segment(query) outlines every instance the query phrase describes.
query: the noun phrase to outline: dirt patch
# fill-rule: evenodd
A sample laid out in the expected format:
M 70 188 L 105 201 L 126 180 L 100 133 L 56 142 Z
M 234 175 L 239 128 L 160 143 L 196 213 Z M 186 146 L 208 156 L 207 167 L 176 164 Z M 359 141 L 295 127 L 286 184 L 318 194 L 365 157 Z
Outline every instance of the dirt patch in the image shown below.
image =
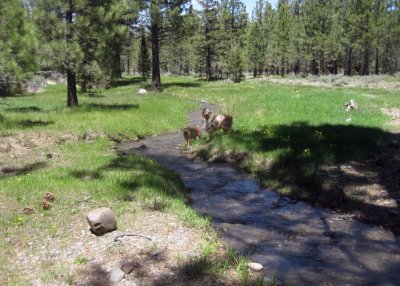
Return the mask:
M 226 267 L 224 276 L 213 273 L 203 259 L 202 246 L 204 242 L 204 230 L 188 227 L 175 215 L 167 213 L 146 210 L 136 202 L 132 203 L 127 211 L 117 216 L 119 225 L 118 230 L 101 236 L 96 236 L 90 232 L 84 216 L 89 207 L 85 202 L 81 202 L 79 209 L 79 214 L 71 215 L 68 219 L 54 216 L 51 210 L 46 213 L 44 218 L 42 212 L 35 212 L 30 217 L 39 224 L 46 224 L 52 229 L 50 237 L 33 229 L 21 228 L 20 232 L 8 236 L 0 242 L 1 249 L 7 249 L 8 262 L 2 270 L 0 266 L 0 276 L 12 284 L 25 285 L 29 282 L 35 285 L 81 285 L 113 285 L 109 281 L 110 275 L 115 268 L 123 268 L 123 265 L 130 265 L 132 270 L 125 274 L 123 280 L 118 285 L 216 285 L 239 285 L 240 282 L 232 267 Z M 225 259 L 225 251 L 220 247 L 213 259 Z M 138 236 L 124 236 L 116 240 L 117 237 L 124 234 L 134 234 Z M 64 221 L 62 228 L 56 228 L 60 221 Z M 252 280 L 258 273 L 249 273 Z
M 74 285 L 109 285 L 108 280 L 111 271 L 126 261 L 133 261 L 134 271 L 124 279 L 120 285 L 135 285 L 136 282 L 151 281 L 151 283 L 139 285 L 153 285 L 156 280 L 162 281 L 166 279 L 179 281 L 179 260 L 199 254 L 201 240 L 201 231 L 183 225 L 174 215 L 143 210 L 139 206 L 132 204 L 132 212 L 127 212 L 118 216 L 121 227 L 117 231 L 98 237 L 90 232 L 83 213 L 71 216 L 62 229 L 54 229 L 53 237 L 46 237 L 32 229 L 30 235 L 8 236 L 6 242 L 13 250 L 14 258 L 8 266 L 21 275 L 23 281 L 29 281 L 34 284 L 57 285 L 67 285 L 73 281 Z M 60 218 L 52 217 L 50 212 L 47 221 L 51 229 Z M 141 235 L 136 237 L 127 236 L 115 241 L 116 236 L 128 233 L 133 233 Z M 33 217 L 38 223 L 42 221 L 40 213 L 33 213 Z M 150 241 L 142 237 L 149 237 Z
M 43 132 L 33 132 L 29 133 L 22 133 L 10 135 L 2 136 L 0 138 L 0 156 L 8 155 L 11 156 L 15 156 L 23 154 L 35 148 L 39 147 L 44 148 L 59 144 L 68 144 L 73 143 L 79 140 L 83 140 L 88 141 L 93 140 L 97 138 L 102 138 L 106 135 L 100 132 L 96 133 L 86 133 L 80 136 L 75 135 L 67 133 L 54 134 L 50 134 Z
M 396 89 L 400 89 L 400 79 L 396 80 L 389 80 L 387 76 L 354 76 L 350 77 L 341 75 L 329 75 L 325 76 L 312 76 L 304 77 L 296 76 L 290 76 L 281 78 L 279 77 L 267 77 L 256 79 L 262 82 L 269 82 L 276 83 L 284 85 L 299 85 L 321 87 L 352 87 L 373 88 Z
M 387 123 L 387 124 L 391 129 L 392 131 L 396 133 L 400 133 L 400 108 L 381 108 L 380 110 L 385 114 L 391 117 L 391 118 Z
M 79 141 L 88 142 L 106 136 L 102 133 L 86 133 L 80 136 L 67 133 L 54 134 L 50 134 L 42 132 L 22 133 L 4 136 L 0 136 L 0 178 L 8 176 L 27 174 L 30 171 L 47 167 L 61 161 L 61 155 L 53 150 L 55 145 L 66 144 L 71 144 Z

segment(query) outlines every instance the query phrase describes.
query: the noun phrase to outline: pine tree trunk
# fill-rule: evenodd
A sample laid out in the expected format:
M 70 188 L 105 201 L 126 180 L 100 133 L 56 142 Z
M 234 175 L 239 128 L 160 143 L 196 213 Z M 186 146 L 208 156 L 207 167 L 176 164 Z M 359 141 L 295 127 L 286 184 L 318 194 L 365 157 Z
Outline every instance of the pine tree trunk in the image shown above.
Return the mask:
M 388 74 L 389 70 L 389 61 L 388 57 L 389 53 L 388 48 L 388 43 L 385 44 L 385 49 L 383 63 L 382 62 L 383 68 L 383 72 L 384 74 Z
M 369 75 L 369 48 L 367 45 L 364 49 L 363 54 L 362 64 L 361 71 L 361 75 Z
M 378 75 L 379 73 L 379 52 L 378 48 L 376 48 L 375 53 L 375 74 Z
M 311 63 L 311 74 L 314 75 L 318 75 L 317 62 L 314 58 Z
M 71 107 L 78 106 L 78 101 L 76 87 L 76 77 L 75 73 L 71 67 L 70 69 L 71 64 L 67 63 L 68 68 L 67 69 L 67 106 Z M 66 40 L 69 48 L 72 41 L 72 36 L 73 14 L 73 5 L 72 0 L 68 0 L 68 9 L 66 12 L 66 19 L 67 29 Z
M 152 16 L 151 30 L 151 34 L 152 56 L 152 80 L 151 84 L 152 90 L 160 90 L 161 88 L 160 68 L 159 55 L 159 33 L 158 20 L 159 14 L 158 7 L 152 7 L 158 10 L 154 13 L 156 14 Z M 158 4 L 153 4 L 156 5 Z
M 119 79 L 122 77 L 121 62 L 121 58 L 120 47 L 115 47 L 114 60 L 113 77 L 113 79 Z
M 211 59 L 211 49 L 208 45 L 207 47 L 206 52 L 206 79 L 207 81 L 211 81 L 212 80 L 212 76 Z
M 77 94 L 76 85 L 76 76 L 74 71 L 70 69 L 67 69 L 67 106 L 72 107 L 77 106 L 78 104 Z
M 321 50 L 319 54 L 320 58 L 319 61 L 320 67 L 319 69 L 320 75 L 324 75 L 325 74 L 324 61 L 324 54 L 322 50 Z
M 256 78 L 257 76 L 257 69 L 255 66 L 253 69 L 253 77 Z
M 349 76 L 351 76 L 352 63 L 351 58 L 352 60 L 352 49 L 351 47 L 347 47 L 346 52 L 346 59 L 344 75 Z
M 281 76 L 284 77 L 285 71 L 285 67 L 284 66 L 285 62 L 283 58 L 281 60 Z
M 298 75 L 300 71 L 300 61 L 301 60 L 297 59 L 294 66 L 293 70 L 296 76 L 297 75 Z
M 337 75 L 338 71 L 338 63 L 336 59 L 333 64 L 333 74 L 336 75 Z

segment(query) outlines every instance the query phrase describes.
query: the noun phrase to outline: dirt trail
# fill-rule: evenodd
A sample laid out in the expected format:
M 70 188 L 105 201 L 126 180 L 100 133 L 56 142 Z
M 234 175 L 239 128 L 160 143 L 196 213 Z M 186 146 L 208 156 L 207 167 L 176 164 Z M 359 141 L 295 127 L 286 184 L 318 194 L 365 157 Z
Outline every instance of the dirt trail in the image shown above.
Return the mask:
M 188 158 L 181 152 L 181 145 L 185 143 L 182 133 L 170 133 L 144 139 L 138 142 L 128 142 L 118 145 L 119 152 L 140 154 L 156 160 L 162 165 L 179 172 L 186 186 L 191 192 L 194 208 L 212 218 L 214 226 L 221 231 L 222 241 L 241 253 L 248 254 L 253 261 L 261 263 L 264 267 L 265 276 L 271 277 L 275 275 L 285 285 L 399 285 L 400 277 L 400 241 L 389 232 L 379 227 L 359 222 L 343 214 L 339 214 L 327 209 L 316 208 L 304 202 L 293 201 L 262 187 L 248 175 L 239 172 L 227 164 L 212 164 Z M 200 112 L 194 112 L 189 115 L 189 126 L 200 124 Z M 201 104 L 214 110 L 215 106 Z

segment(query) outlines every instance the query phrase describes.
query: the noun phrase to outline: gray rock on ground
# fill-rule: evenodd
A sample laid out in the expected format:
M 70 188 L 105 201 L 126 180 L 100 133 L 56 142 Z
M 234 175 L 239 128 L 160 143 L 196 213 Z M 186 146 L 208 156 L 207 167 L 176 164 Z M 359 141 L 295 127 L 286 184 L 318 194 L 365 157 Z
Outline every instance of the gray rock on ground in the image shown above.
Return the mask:
M 103 208 L 98 208 L 92 210 L 86 214 L 86 218 L 93 233 L 97 235 L 101 235 L 115 230 L 117 229 L 117 221 L 115 216 L 111 209 L 110 209 L 106 207 L 101 207 Z
M 117 283 L 121 281 L 124 278 L 125 274 L 120 268 L 114 268 L 110 273 L 109 282 L 112 283 Z
M 261 263 L 249 262 L 248 265 L 249 269 L 253 270 L 254 271 L 261 271 L 263 269 L 263 265 L 259 264 Z

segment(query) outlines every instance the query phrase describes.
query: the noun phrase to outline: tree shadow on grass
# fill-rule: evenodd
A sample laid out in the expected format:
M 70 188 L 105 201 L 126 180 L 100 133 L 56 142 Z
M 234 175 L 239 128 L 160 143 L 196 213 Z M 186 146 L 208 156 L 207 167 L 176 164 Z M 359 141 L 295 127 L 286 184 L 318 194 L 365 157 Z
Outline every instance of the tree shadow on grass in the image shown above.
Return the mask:
M 259 154 L 258 159 L 254 159 L 253 163 L 246 162 L 249 158 L 244 159 L 239 165 L 246 170 L 256 174 L 264 186 L 272 187 L 282 193 L 297 199 L 305 200 L 319 205 L 356 213 L 361 220 L 385 226 L 400 235 L 400 209 L 398 205 L 400 198 L 400 150 L 398 146 L 394 148 L 387 148 L 389 141 L 400 142 L 400 135 L 386 132 L 381 129 L 350 125 L 332 125 L 328 124 L 313 126 L 303 122 L 298 122 L 291 125 L 262 126 L 258 130 L 250 132 L 233 131 L 227 139 L 229 146 L 241 146 L 247 152 Z M 379 185 L 384 192 L 387 200 L 396 202 L 391 205 L 384 205 L 376 203 L 379 199 L 369 193 L 374 184 Z M 202 156 L 209 158 L 213 155 L 213 147 L 211 143 L 207 148 L 201 151 Z M 271 151 L 273 159 L 267 158 Z
M 137 104 L 96 104 L 90 103 L 92 104 L 83 104 L 79 106 L 79 110 L 84 111 L 107 111 L 122 110 L 120 111 L 135 109 L 139 108 L 139 105 Z
M 96 171 L 82 170 L 74 170 L 70 172 L 70 175 L 78 179 L 85 180 L 94 180 L 103 178 L 103 176 L 100 172 Z
M 134 77 L 132 78 L 124 78 L 120 80 L 116 81 L 111 84 L 111 87 L 119 87 L 131 85 L 137 84 L 147 81 L 140 77 Z
M 36 106 L 30 106 L 26 107 L 21 107 L 9 108 L 5 109 L 5 111 L 14 112 L 22 113 L 33 112 L 40 112 L 44 111 L 40 108 Z
M 17 121 L 15 122 L 17 126 L 19 126 L 22 128 L 30 128 L 42 126 L 46 126 L 54 124 L 54 121 L 33 120 L 28 119 L 27 120 L 23 120 Z
M 0 179 L 3 177 L 13 176 L 24 175 L 33 172 L 37 170 L 43 169 L 48 166 L 46 162 L 39 161 L 41 162 L 38 162 L 32 163 L 21 167 L 13 166 L 6 166 L 0 169 Z
M 196 82 L 165 82 L 167 83 L 162 83 L 160 92 L 161 91 L 163 91 L 167 89 L 172 87 L 187 88 L 194 88 L 199 87 L 203 84 Z M 150 90 L 151 90 L 151 84 L 146 84 L 144 87 L 145 89 Z
M 133 155 L 119 154 L 117 158 L 114 159 L 99 170 L 103 171 L 118 170 L 133 171 L 136 173 L 119 182 L 120 185 L 123 191 L 120 195 L 121 200 L 131 200 L 133 195 L 141 188 L 151 189 L 154 190 L 163 196 L 165 195 L 172 198 L 180 199 L 187 203 L 188 199 L 188 196 L 184 185 L 178 173 L 160 166 L 153 161 L 138 157 Z
M 150 199 L 152 204 L 150 207 L 159 210 L 164 208 L 166 203 L 162 201 L 162 197 L 168 197 L 180 200 L 187 203 L 189 199 L 186 189 L 178 173 L 162 167 L 153 161 L 133 155 L 118 154 L 118 156 L 102 166 L 93 170 L 78 169 L 70 171 L 69 175 L 77 179 L 84 180 L 105 180 L 109 177 L 110 173 L 116 171 L 127 172 L 127 175 L 121 175 L 117 183 L 121 188 L 116 198 L 125 201 L 132 201 L 138 194 L 145 197 L 145 199 Z M 146 193 L 139 193 L 141 189 L 146 189 Z

